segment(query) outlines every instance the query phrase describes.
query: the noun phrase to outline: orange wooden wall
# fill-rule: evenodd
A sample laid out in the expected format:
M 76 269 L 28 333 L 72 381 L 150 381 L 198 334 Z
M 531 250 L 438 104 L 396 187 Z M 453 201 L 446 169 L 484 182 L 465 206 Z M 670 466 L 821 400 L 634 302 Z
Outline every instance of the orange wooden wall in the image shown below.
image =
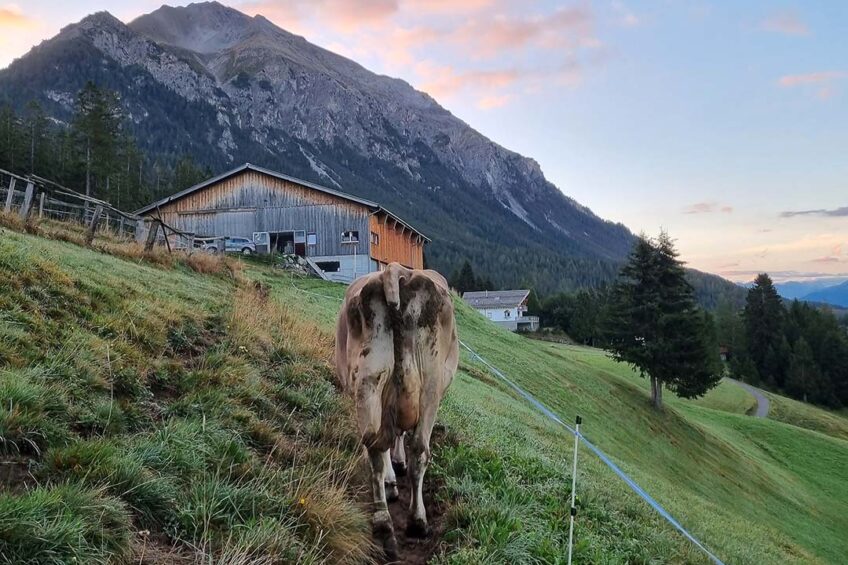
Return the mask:
M 424 242 L 422 238 L 408 228 L 404 230 L 402 224 L 396 222 L 385 214 L 373 214 L 370 219 L 370 231 L 378 235 L 379 242 L 371 244 L 371 257 L 381 263 L 386 264 L 393 262 L 397 262 L 407 267 L 419 269 L 423 269 L 423 252 Z

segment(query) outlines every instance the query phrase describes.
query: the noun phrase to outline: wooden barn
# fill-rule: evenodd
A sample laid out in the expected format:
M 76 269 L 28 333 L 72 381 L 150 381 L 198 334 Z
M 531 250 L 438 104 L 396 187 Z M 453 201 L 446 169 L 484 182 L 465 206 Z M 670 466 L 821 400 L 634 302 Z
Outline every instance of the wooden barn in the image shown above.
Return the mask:
M 429 239 L 400 218 L 376 203 L 249 164 L 244 165 L 137 210 L 137 215 L 160 219 L 173 228 L 194 234 L 198 237 L 243 237 L 254 241 L 258 253 L 293 253 L 305 258 L 322 270 L 328 279 L 348 282 L 363 274 L 379 270 L 392 261 L 413 268 L 423 268 L 423 247 Z

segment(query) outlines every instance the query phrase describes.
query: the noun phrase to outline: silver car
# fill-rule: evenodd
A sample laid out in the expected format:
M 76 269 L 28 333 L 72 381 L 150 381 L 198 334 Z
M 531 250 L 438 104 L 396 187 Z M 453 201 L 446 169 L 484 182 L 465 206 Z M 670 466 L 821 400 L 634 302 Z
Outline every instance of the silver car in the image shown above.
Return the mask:
M 256 245 L 250 239 L 242 237 L 227 237 L 225 240 L 225 253 L 240 253 L 246 255 L 256 254 Z M 217 244 L 213 242 L 203 246 L 203 249 L 212 253 L 218 253 L 218 248 Z

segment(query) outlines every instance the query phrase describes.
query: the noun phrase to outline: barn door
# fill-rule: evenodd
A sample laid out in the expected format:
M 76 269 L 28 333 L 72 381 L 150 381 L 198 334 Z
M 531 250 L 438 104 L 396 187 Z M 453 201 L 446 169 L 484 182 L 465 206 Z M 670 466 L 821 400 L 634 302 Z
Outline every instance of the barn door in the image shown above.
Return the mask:
M 306 257 L 306 231 L 294 231 L 294 244 L 295 254 L 301 257 Z
M 270 236 L 269 232 L 253 232 L 253 241 L 256 246 L 257 253 L 262 254 L 270 254 Z

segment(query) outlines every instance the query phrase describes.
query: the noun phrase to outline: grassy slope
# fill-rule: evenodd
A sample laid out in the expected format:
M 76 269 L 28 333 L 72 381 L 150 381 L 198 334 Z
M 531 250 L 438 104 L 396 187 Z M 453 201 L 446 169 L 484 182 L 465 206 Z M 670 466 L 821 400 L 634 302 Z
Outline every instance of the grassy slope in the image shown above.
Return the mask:
M 753 406 L 752 396 L 726 382 L 700 401 L 685 401 L 667 395 L 667 411 L 658 415 L 647 408 L 647 383 L 596 350 L 534 341 L 501 331 L 459 303 L 458 316 L 461 338 L 566 419 L 582 414 L 585 434 L 611 455 L 694 533 L 729 563 L 803 562 L 808 563 L 839 563 L 848 550 L 848 488 L 841 482 L 848 460 L 848 443 L 777 421 L 757 420 L 743 414 Z M 438 465 L 451 488 L 463 495 L 455 521 L 463 530 L 455 535 L 460 552 L 443 556 L 446 562 L 464 556 L 549 560 L 561 550 L 567 488 L 570 439 L 509 395 L 485 371 L 466 361 L 440 416 L 471 453 L 436 453 Z M 700 561 L 701 557 L 667 528 L 589 453 L 582 450 L 579 490 L 584 505 L 578 554 L 592 562 Z M 274 284 L 277 298 L 312 313 L 320 324 L 331 324 L 337 303 L 297 292 L 287 281 Z M 317 292 L 341 296 L 338 287 L 304 280 L 297 285 Z
M 229 563 L 320 562 L 358 561 L 369 549 L 370 530 L 349 479 L 358 455 L 355 437 L 345 419 L 348 403 L 333 391 L 329 362 L 331 342 L 304 319 L 294 318 L 248 285 L 227 276 L 202 276 L 177 263 L 167 270 L 102 254 L 73 245 L 0 230 L 0 527 L 0 563 L 99 563 L 128 561 L 150 563 L 221 562 Z M 199 269 L 215 267 L 201 258 Z
M 344 471 L 353 460 L 343 401 L 328 387 L 327 340 L 338 306 L 337 300 L 304 294 L 285 277 L 255 265 L 247 274 L 270 284 L 273 302 L 245 294 L 224 278 L 198 275 L 180 267 L 169 270 L 145 266 L 62 244 L 6 232 L 0 240 L 0 277 L 16 283 L 12 294 L 0 294 L 0 425 L 8 464 L 27 460 L 42 486 L 24 492 L 19 475 L 0 484 L 0 554 L 28 550 L 48 539 L 54 552 L 73 550 L 87 563 L 114 553 L 138 558 L 140 529 L 151 529 L 150 547 L 177 544 L 177 556 L 279 555 L 295 547 L 300 559 L 333 560 L 365 534 L 363 516 L 345 492 L 351 488 Z M 726 385 L 694 404 L 670 398 L 664 414 L 649 411 L 644 382 L 594 350 L 530 341 L 502 331 L 458 303 L 460 337 L 569 420 L 578 411 L 585 419 L 584 432 L 728 563 L 839 562 L 846 551 L 848 494 L 839 479 L 848 461 L 847 442 L 781 423 L 742 417 L 751 399 Z M 562 562 L 566 542 L 571 438 L 509 394 L 482 369 L 466 359 L 439 415 L 448 432 L 434 451 L 433 479 L 442 478 L 452 499 L 446 543 L 437 558 L 441 563 L 516 562 Z M 703 557 L 635 496 L 590 453 L 581 449 L 577 559 L 585 563 L 705 562 Z M 338 298 L 343 288 L 319 281 L 298 280 L 297 287 Z M 330 477 L 318 473 L 327 460 L 339 471 Z M 297 309 L 304 318 L 288 318 Z

